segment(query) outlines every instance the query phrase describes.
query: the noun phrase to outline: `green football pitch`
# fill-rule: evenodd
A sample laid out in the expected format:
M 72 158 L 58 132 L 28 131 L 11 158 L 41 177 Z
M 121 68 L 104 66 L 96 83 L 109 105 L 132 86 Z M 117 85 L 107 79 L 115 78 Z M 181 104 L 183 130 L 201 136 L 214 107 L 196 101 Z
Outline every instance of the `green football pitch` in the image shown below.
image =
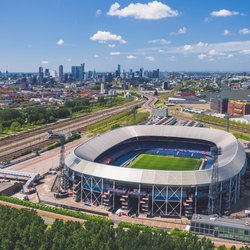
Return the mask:
M 133 168 L 143 169 L 160 170 L 178 170 L 182 171 L 187 170 L 197 170 L 199 167 L 201 163 L 201 159 L 190 158 L 176 157 L 167 156 L 159 155 L 145 154 L 141 154 L 132 161 L 128 167 Z

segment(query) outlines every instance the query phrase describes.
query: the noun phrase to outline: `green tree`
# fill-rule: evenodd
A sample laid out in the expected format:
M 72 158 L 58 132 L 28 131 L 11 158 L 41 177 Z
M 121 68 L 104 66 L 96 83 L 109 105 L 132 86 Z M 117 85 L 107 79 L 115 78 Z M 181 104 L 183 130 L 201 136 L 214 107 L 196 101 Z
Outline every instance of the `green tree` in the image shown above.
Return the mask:
M 12 131 L 16 131 L 20 129 L 21 127 L 20 123 L 16 121 L 14 121 L 13 123 L 12 121 L 10 128 Z

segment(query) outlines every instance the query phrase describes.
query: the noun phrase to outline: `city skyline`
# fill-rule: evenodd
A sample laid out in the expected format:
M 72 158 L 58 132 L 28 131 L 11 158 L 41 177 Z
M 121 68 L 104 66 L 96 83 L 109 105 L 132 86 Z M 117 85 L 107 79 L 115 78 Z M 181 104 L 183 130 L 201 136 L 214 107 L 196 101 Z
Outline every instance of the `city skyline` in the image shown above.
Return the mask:
M 3 11 L 0 18 L 2 24 L 0 46 L 0 71 L 21 72 L 37 72 L 38 66 L 58 70 L 58 65 L 63 65 L 65 73 L 71 71 L 71 66 L 86 63 L 86 71 L 94 69 L 98 72 L 113 71 L 119 63 L 125 70 L 144 68 L 144 70 L 158 68 L 162 71 L 249 71 L 250 47 L 250 2 L 242 0 L 236 2 L 223 0 L 214 4 L 207 0 L 200 2 L 191 1 L 187 2 L 179 1 L 120 1 L 85 1 L 75 0 L 74 3 L 65 0 L 36 2 L 30 0 L 23 2 L 16 0 L 5 1 L 1 4 Z

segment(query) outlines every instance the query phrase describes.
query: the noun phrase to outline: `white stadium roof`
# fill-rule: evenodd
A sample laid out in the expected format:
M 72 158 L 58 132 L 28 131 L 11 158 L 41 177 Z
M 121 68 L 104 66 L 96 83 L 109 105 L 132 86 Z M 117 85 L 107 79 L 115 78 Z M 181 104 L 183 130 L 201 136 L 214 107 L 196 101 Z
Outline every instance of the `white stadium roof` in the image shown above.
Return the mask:
M 119 128 L 95 137 L 89 140 L 75 149 L 66 159 L 66 165 L 73 170 L 84 174 L 101 178 L 125 182 L 158 185 L 188 186 L 209 184 L 211 180 L 212 169 L 191 171 L 174 171 L 150 170 L 130 168 L 126 168 L 93 162 L 99 155 L 108 149 L 130 138 L 145 136 L 161 136 L 182 138 L 204 140 L 211 142 L 222 148 L 222 155 L 220 155 L 218 159 L 219 169 L 219 181 L 224 181 L 238 174 L 244 166 L 246 159 L 245 151 L 241 145 L 232 134 L 222 131 L 213 129 L 192 127 L 157 125 L 141 125 L 139 126 L 134 126 Z

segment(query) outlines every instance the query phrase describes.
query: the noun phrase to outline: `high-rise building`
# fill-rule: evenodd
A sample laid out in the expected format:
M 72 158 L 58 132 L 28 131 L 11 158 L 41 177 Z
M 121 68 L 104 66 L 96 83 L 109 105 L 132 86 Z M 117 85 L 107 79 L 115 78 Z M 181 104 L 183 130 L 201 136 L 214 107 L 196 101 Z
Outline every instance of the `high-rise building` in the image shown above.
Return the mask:
M 142 68 L 140 68 L 139 77 L 142 78 L 144 77 L 144 69 Z
M 59 81 L 60 83 L 63 82 L 63 65 L 60 65 L 59 68 Z
M 153 70 L 152 78 L 159 79 L 160 77 L 160 73 L 158 68 L 157 70 Z
M 41 84 L 43 83 L 43 67 L 39 67 L 38 76 L 38 83 Z
M 50 75 L 50 70 L 49 69 L 45 69 L 45 72 L 44 73 L 45 77 L 49 77 Z
M 101 86 L 100 91 L 101 94 L 106 94 L 107 90 L 106 88 L 106 84 L 105 83 L 101 83 L 101 84 L 100 88 Z
M 117 69 L 118 77 L 122 76 L 121 75 L 121 65 L 119 63 Z
M 74 80 L 76 81 L 80 81 L 84 80 L 85 72 L 85 63 L 84 63 L 79 66 L 72 66 L 72 70 L 71 71 L 73 79 Z

